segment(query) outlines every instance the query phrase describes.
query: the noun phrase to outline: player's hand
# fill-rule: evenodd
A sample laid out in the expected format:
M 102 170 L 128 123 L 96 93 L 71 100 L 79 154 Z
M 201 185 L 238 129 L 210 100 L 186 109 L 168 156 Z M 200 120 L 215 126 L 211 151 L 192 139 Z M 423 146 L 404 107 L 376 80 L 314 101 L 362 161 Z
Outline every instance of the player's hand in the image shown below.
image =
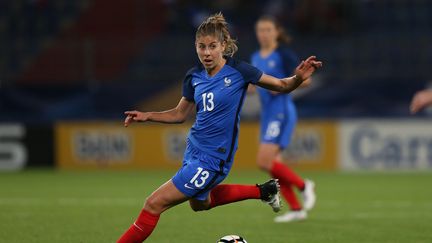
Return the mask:
M 294 72 L 297 78 L 303 81 L 306 80 L 311 77 L 315 70 L 322 67 L 322 62 L 317 60 L 315 56 L 310 56 L 310 57 L 300 63 L 300 64 L 295 70 L 295 72 Z
M 418 92 L 414 95 L 414 96 L 411 102 L 410 109 L 411 113 L 414 114 L 423 109 L 427 106 L 432 104 L 432 90 L 423 90 Z
M 127 127 L 133 122 L 143 122 L 148 121 L 149 117 L 150 114 L 148 113 L 136 111 L 127 111 L 123 114 L 127 115 L 124 121 L 124 126 Z

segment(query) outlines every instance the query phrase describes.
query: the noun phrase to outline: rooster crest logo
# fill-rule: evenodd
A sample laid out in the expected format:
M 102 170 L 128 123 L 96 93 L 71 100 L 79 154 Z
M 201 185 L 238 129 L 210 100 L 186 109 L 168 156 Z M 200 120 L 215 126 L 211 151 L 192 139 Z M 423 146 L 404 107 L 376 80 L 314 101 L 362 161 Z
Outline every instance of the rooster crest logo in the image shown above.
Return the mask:
M 231 82 L 231 79 L 230 79 L 226 77 L 225 76 L 224 83 L 225 81 L 225 86 L 230 86 Z

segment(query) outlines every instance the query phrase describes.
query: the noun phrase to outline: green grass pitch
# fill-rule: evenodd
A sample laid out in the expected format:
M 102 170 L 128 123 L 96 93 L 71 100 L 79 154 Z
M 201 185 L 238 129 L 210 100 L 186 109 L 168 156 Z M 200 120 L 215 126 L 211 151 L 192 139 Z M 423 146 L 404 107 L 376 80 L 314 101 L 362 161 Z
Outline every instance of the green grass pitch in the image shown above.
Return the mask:
M 316 172 L 302 174 L 316 181 L 318 200 L 315 208 L 309 214 L 307 221 L 285 224 L 276 224 L 272 221 L 275 215 L 268 206 L 257 200 L 251 200 L 219 207 L 210 211 L 194 213 L 186 203 L 173 208 L 163 214 L 156 229 L 147 241 L 161 243 L 214 242 L 223 235 L 232 234 L 243 235 L 250 243 L 327 242 L 340 243 L 359 242 L 432 242 L 432 172 L 380 173 L 345 173 Z M 0 173 L 0 242 L 75 242 L 115 242 L 136 217 L 146 196 L 171 176 L 173 172 L 144 171 L 138 172 L 61 172 L 50 170 L 30 170 L 17 173 Z M 245 183 L 252 184 L 266 180 L 268 176 L 258 171 L 233 171 L 224 183 Z

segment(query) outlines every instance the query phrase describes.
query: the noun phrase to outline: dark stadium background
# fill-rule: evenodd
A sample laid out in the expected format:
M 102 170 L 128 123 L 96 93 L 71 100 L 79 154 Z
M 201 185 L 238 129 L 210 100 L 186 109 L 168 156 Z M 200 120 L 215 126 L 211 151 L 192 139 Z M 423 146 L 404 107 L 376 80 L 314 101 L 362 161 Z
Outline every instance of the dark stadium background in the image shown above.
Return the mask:
M 415 91 L 428 85 L 432 60 L 432 3 L 424 0 L 355 0 L 351 1 L 327 0 L 249 1 L 245 0 L 225 1 L 161 0 L 152 1 L 72 0 L 16 0 L 0 2 L 0 121 L 8 122 L 15 121 L 48 123 L 60 119 L 121 119 L 124 110 L 157 98 L 157 94 L 181 82 L 184 74 L 197 60 L 194 50 L 194 30 L 205 16 L 221 10 L 230 23 L 233 34 L 238 40 L 240 48 L 237 58 L 248 60 L 250 53 L 258 47 L 254 37 L 253 23 L 261 13 L 275 14 L 294 37 L 293 47 L 301 58 L 313 53 L 325 62 L 325 67 L 319 75 L 319 87 L 297 100 L 300 115 L 305 118 L 316 117 L 391 117 L 409 116 L 406 106 Z

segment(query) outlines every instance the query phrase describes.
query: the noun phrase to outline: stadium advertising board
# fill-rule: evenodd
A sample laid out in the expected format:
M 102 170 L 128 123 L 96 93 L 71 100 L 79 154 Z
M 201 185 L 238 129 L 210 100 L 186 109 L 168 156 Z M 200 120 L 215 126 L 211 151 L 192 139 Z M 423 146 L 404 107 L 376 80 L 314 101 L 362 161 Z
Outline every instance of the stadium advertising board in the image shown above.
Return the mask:
M 10 124 L 0 124 L 0 170 L 11 171 L 21 170 L 26 167 L 51 166 L 53 165 L 53 134 L 52 127 L 47 125 L 28 125 L 16 123 L 12 123 Z
M 333 170 L 337 169 L 337 155 L 338 157 L 337 148 L 338 148 L 337 125 L 335 122 L 327 121 L 301 121 L 296 128 L 292 142 L 283 153 L 283 156 L 289 165 L 295 168 L 307 170 Z
M 125 128 L 120 123 L 103 123 L 97 122 L 71 123 L 63 122 L 56 125 L 57 163 L 60 169 L 94 169 L 98 168 L 117 169 L 150 168 L 169 168 L 176 169 L 180 166 L 185 148 L 185 142 L 191 124 L 173 125 L 169 126 L 165 125 L 151 124 L 142 125 L 138 124 Z M 294 158 L 293 166 L 303 169 L 335 169 L 336 163 L 336 136 L 334 123 L 302 122 L 299 126 L 294 143 L 294 149 L 286 155 L 290 157 L 290 161 Z M 243 123 L 240 130 L 239 143 L 239 148 L 233 168 L 247 168 L 256 169 L 256 157 L 259 141 L 259 123 Z
M 72 123 L 64 122 L 56 125 L 57 163 L 59 168 L 66 169 L 95 169 L 99 168 L 114 169 L 155 168 L 177 168 L 180 162 L 176 160 L 182 154 L 185 142 L 178 136 L 187 128 L 180 125 L 178 130 L 167 131 L 167 126 L 151 124 L 146 124 L 145 126 L 135 125 L 126 128 L 120 123 L 112 123 L 90 122 Z M 168 133 L 169 135 L 163 136 Z
M 432 131 L 430 121 L 409 120 L 402 120 L 398 121 L 392 120 L 343 120 L 340 125 L 340 167 L 344 170 L 357 170 L 361 169 L 370 170 L 388 170 L 405 169 L 409 170 L 420 169 L 432 169 Z
M 93 123 L 61 123 L 56 125 L 56 159 L 57 163 L 60 168 L 74 169 L 103 168 L 107 167 L 120 168 L 129 166 L 134 163 L 132 143 L 132 138 L 131 129 L 127 130 L 121 128 L 120 124 L 116 126 L 112 124 L 95 122 Z

